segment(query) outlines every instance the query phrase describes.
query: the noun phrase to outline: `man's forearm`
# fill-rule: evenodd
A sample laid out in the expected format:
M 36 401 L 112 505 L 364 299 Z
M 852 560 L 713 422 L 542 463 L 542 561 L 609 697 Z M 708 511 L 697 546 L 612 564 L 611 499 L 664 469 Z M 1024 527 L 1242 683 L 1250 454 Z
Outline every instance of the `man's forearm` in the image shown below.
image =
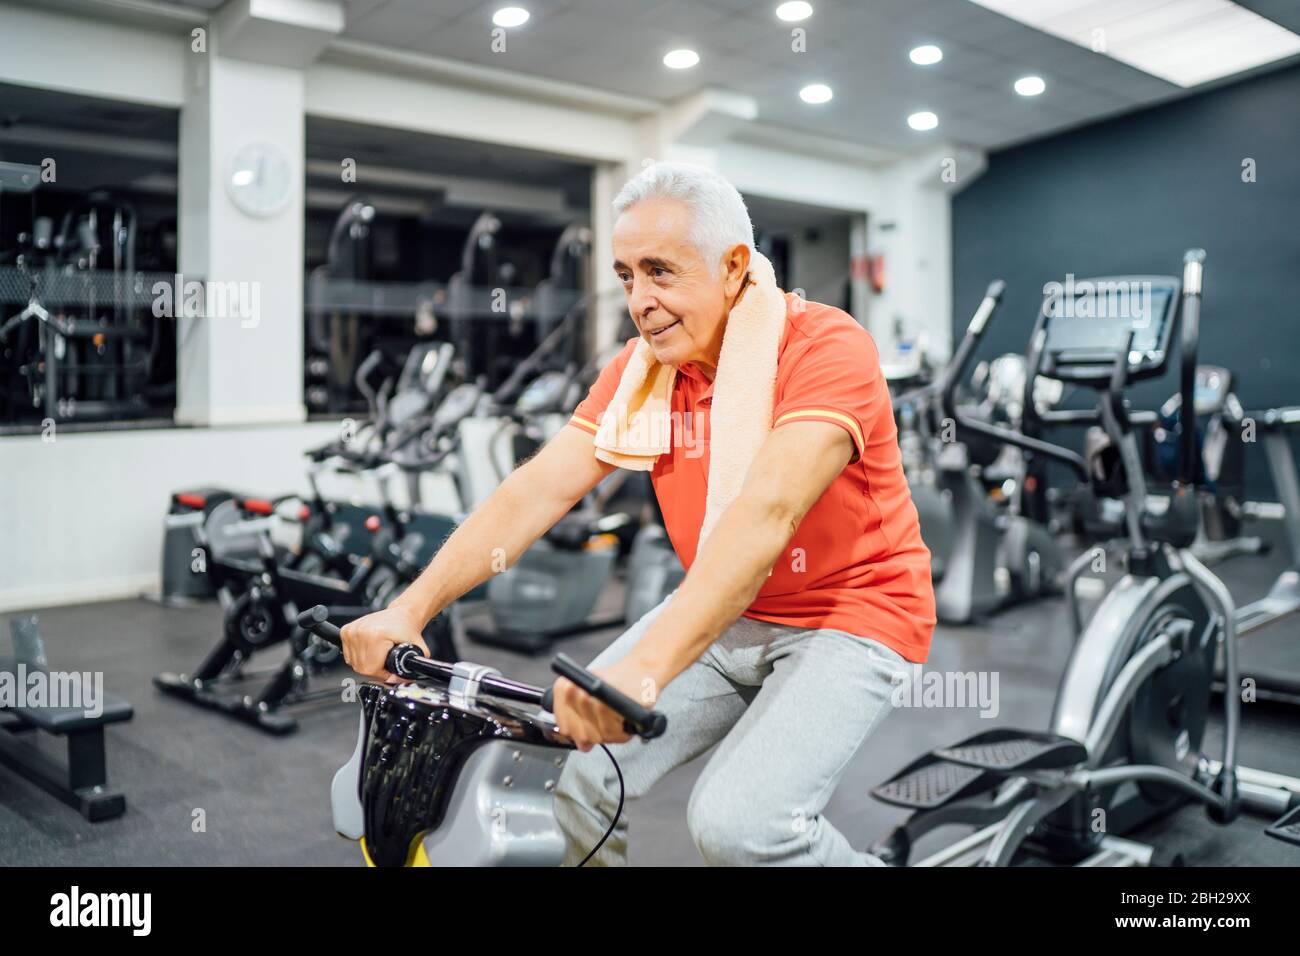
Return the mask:
M 660 689 L 687 668 L 750 606 L 793 534 L 799 517 L 786 505 L 766 500 L 748 501 L 742 497 L 723 513 L 676 594 L 631 653 L 659 683 Z
M 409 611 L 422 622 L 426 622 L 449 604 L 505 568 L 510 566 L 571 508 L 574 502 L 542 492 L 528 474 L 529 466 L 525 465 L 511 474 L 449 537 L 420 576 L 392 605 Z

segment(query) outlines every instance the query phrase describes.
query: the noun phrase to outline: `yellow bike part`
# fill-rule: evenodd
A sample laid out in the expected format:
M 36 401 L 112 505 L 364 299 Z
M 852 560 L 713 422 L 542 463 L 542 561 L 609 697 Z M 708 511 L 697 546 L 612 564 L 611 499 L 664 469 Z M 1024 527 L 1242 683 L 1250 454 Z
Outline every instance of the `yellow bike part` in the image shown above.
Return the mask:
M 409 867 L 432 867 L 427 855 L 421 838 L 417 846 L 414 856 L 406 865 Z M 367 867 L 375 867 L 367 848 L 364 837 L 359 841 Z

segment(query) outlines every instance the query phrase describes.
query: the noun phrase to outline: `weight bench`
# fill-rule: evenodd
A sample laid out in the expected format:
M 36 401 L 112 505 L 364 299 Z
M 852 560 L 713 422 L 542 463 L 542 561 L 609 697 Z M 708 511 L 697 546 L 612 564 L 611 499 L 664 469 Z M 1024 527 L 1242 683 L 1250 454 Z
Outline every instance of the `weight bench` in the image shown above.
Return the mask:
M 132 705 L 124 700 L 104 693 L 101 715 L 90 718 L 81 708 L 40 706 L 0 706 L 0 715 L 7 719 L 0 721 L 0 762 L 80 812 L 88 821 L 97 822 L 121 816 L 125 810 L 125 796 L 107 789 L 104 726 L 129 720 L 133 717 Z M 20 664 L 25 666 L 24 674 L 49 673 L 37 618 L 12 619 L 10 624 L 15 654 L 11 657 L 0 657 L 0 674 L 12 674 L 16 690 Z M 67 760 L 65 765 L 53 760 L 21 737 L 36 730 L 66 738 Z

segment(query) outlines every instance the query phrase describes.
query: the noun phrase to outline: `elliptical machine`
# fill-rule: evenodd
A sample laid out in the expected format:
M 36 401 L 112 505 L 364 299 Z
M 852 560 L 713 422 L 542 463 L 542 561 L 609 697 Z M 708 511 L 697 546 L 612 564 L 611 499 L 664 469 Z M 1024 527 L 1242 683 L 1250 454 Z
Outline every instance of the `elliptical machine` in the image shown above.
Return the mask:
M 306 475 L 311 494 L 255 498 L 224 488 L 188 488 L 173 494 L 165 521 L 161 567 L 162 587 L 157 599 L 168 605 L 181 606 L 218 596 L 213 577 L 201 572 L 201 560 L 211 535 L 202 531 L 212 509 L 233 498 L 230 507 L 258 517 L 284 516 L 288 502 L 302 503 L 295 521 L 301 526 L 300 544 L 281 558 L 298 571 L 349 577 L 353 558 L 364 558 L 371 547 L 360 532 L 372 512 L 356 505 L 325 498 L 320 481 L 342 462 L 347 473 L 356 474 L 355 462 L 372 457 L 381 462 L 412 454 L 411 446 L 437 434 L 440 423 L 434 412 L 445 409 L 458 418 L 470 409 L 464 402 L 437 402 L 443 395 L 453 350 L 447 343 L 421 343 L 410 349 L 398 373 L 385 368 L 387 356 L 383 349 L 374 350 L 357 370 L 355 385 L 368 401 L 371 416 L 346 443 L 330 442 L 305 453 L 308 460 Z M 216 544 L 224 557 L 257 560 L 259 548 L 253 535 L 242 543 L 222 540 Z M 404 468 L 410 501 L 419 501 L 419 470 Z M 438 541 L 454 527 L 447 519 L 436 527 L 419 529 Z M 420 461 L 428 461 L 428 448 L 416 448 L 414 453 Z M 385 377 L 379 385 L 373 381 L 382 373 Z
M 902 462 L 913 503 L 917 510 L 922 537 L 931 552 L 931 579 L 939 583 L 946 572 L 948 556 L 952 548 L 953 524 L 952 492 L 941 483 L 936 461 L 939 421 L 939 397 L 935 387 L 931 366 L 920 352 L 908 346 L 901 361 L 884 364 L 882 368 L 890 388 Z
M 305 330 L 307 356 L 304 369 L 307 380 L 305 396 L 308 407 L 315 412 L 343 412 L 350 406 L 352 399 L 350 392 L 363 349 L 368 347 L 373 336 L 356 310 L 325 309 L 314 306 L 309 308 Z M 329 279 L 363 282 L 369 278 L 370 264 L 371 230 L 376 216 L 375 205 L 368 198 L 358 197 L 347 204 L 339 213 L 327 243 L 326 262 L 313 270 L 308 278 L 314 292 L 310 297 L 312 303 L 324 298 L 314 291 Z
M 1263 442 L 1276 493 L 1280 499 L 1283 536 L 1286 543 L 1287 564 L 1274 581 L 1265 596 L 1238 609 L 1237 629 L 1240 636 L 1252 634 L 1300 612 L 1300 481 L 1291 447 L 1291 435 L 1300 422 L 1300 406 L 1289 406 L 1253 412 L 1249 416 L 1263 432 Z M 1259 699 L 1276 701 L 1292 705 L 1300 704 L 1300 677 L 1294 669 L 1252 668 L 1249 675 L 1254 682 Z
M 1245 413 L 1235 391 L 1232 371 L 1219 366 L 1201 365 L 1197 367 L 1193 389 L 1198 450 L 1205 481 L 1199 495 L 1200 526 L 1193 550 L 1207 565 L 1235 556 L 1262 553 L 1268 549 L 1261 537 L 1242 535 L 1242 520 L 1248 510 L 1244 495 L 1244 443 L 1237 440 Z M 1160 407 L 1158 424 L 1149 432 L 1148 455 L 1153 475 L 1166 479 L 1172 476 L 1177 458 L 1178 428 L 1182 397 L 1176 393 Z
M 1198 526 L 1197 489 L 1202 478 L 1197 462 L 1192 394 L 1196 366 L 1203 252 L 1191 249 L 1186 257 L 1179 315 L 1179 280 L 1169 277 L 1120 277 L 1077 284 L 1082 288 L 1125 289 L 1117 315 L 1102 316 L 1059 291 L 1046 296 L 1030 343 L 1033 373 L 1094 389 L 1100 398 L 1091 413 L 1060 413 L 1072 425 L 1086 417 L 1102 424 L 1111 444 L 1087 460 L 1067 448 L 963 416 L 949 397 L 945 409 L 960 428 L 1066 463 L 1103 494 L 1123 497 L 1128 533 L 1125 576 L 1111 588 L 1078 638 L 1061 682 L 1049 732 L 1005 728 L 989 731 L 923 756 L 872 792 L 879 800 L 916 811 L 872 850 L 892 865 L 908 865 L 916 839 L 945 824 L 969 824 L 981 829 L 913 866 L 1011 865 L 1027 853 L 1061 864 L 1145 866 L 1178 861 L 1124 835 L 1191 799 L 1201 803 L 1216 823 L 1230 823 L 1243 808 L 1285 816 L 1267 832 L 1300 843 L 1300 780 L 1237 766 L 1240 700 L 1235 692 L 1223 695 L 1224 743 L 1220 761 L 1202 755 L 1216 656 L 1222 648 L 1227 686 L 1238 687 L 1236 613 L 1228 589 L 1190 551 Z M 1134 427 L 1122 395 L 1128 385 L 1163 373 L 1181 317 L 1180 388 L 1183 397 L 1178 468 L 1167 513 L 1155 519 L 1145 515 L 1146 486 Z M 1067 590 L 1076 623 L 1073 582 L 1085 565 L 1075 561 Z M 984 328 L 979 314 L 972 323 L 977 336 Z
M 895 412 L 913 410 L 908 419 L 922 429 L 929 446 L 934 449 L 933 481 L 929 488 L 923 476 L 914 477 L 911 484 L 921 518 L 923 536 L 933 552 L 942 551 L 941 567 L 933 568 L 941 582 L 935 591 L 937 619 L 946 624 L 963 624 L 1012 605 L 1057 592 L 1065 561 L 1059 545 L 1046 525 L 1032 517 L 1025 505 L 1030 490 L 1042 477 L 1027 468 L 1023 454 L 975 433 L 963 432 L 955 442 L 947 435 L 948 421 L 934 421 L 936 406 L 942 407 L 945 418 L 952 421 L 956 412 L 955 394 L 987 324 L 1001 300 L 1005 284 L 1000 279 L 991 283 L 951 361 L 934 382 L 895 397 Z M 1005 355 L 984 368 L 989 391 L 982 414 L 1018 425 L 1025 415 L 1024 405 L 1042 399 L 1033 389 L 1020 390 L 1019 383 L 1025 379 L 1024 358 Z M 1006 501 L 1000 508 L 993 498 Z

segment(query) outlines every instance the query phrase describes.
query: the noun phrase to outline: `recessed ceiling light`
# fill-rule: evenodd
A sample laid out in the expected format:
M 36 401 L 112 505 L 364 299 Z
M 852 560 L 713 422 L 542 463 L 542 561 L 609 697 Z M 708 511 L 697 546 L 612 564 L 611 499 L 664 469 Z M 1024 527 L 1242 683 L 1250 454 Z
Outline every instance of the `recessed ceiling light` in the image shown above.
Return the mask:
M 663 61 L 664 65 L 672 69 L 688 69 L 698 64 L 700 59 L 698 53 L 689 49 L 677 49 L 671 51 L 664 56 Z
M 520 26 L 530 18 L 530 14 L 526 9 L 519 7 L 506 7 L 497 10 L 493 16 L 493 22 L 496 26 L 508 28 Z
M 927 131 L 936 128 L 938 124 L 938 118 L 933 112 L 927 111 L 921 111 L 909 115 L 907 121 L 909 126 L 913 129 L 919 131 Z
M 802 0 L 791 0 L 780 4 L 776 9 L 776 14 L 780 20 L 790 22 L 796 22 L 806 19 L 812 15 L 813 11 L 811 4 Z
M 909 56 L 912 62 L 916 64 L 925 66 L 932 65 L 941 61 L 943 57 L 942 49 L 934 45 L 922 45 L 911 50 Z
M 1014 84 L 1014 88 L 1015 92 L 1022 96 L 1029 97 L 1036 96 L 1044 92 L 1045 88 L 1045 82 L 1041 77 L 1034 75 L 1018 78 Z
M 1300 54 L 1300 35 L 1230 0 L 1196 0 L 1195 4 L 1146 2 L 1115 3 L 1110 0 L 1072 0 L 1068 3 L 1037 0 L 972 0 L 976 4 L 1037 29 L 1120 61 L 1182 87 L 1189 87 Z
M 833 96 L 833 92 L 831 88 L 824 84 L 812 84 L 804 87 L 800 91 L 800 97 L 804 102 L 815 105 L 825 103 L 831 100 Z

